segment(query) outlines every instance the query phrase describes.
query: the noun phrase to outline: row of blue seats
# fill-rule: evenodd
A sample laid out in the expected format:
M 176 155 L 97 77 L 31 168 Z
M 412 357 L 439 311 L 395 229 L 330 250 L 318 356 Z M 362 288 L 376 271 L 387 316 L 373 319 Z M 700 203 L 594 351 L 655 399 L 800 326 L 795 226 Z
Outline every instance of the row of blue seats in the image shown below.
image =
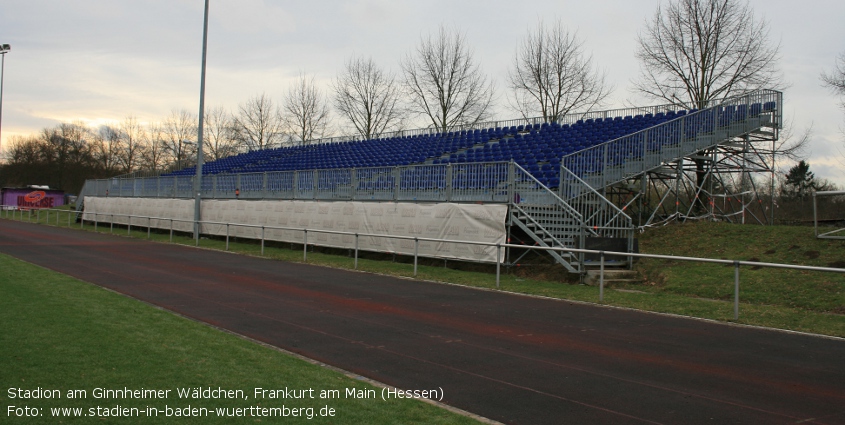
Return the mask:
M 304 147 L 285 148 L 261 151 L 224 159 L 204 166 L 205 173 L 212 174 L 223 172 L 258 172 L 321 168 L 340 168 L 408 165 L 423 162 L 446 151 L 456 151 L 481 144 L 485 145 L 492 139 L 510 137 L 514 139 L 525 138 L 526 143 L 534 140 L 534 136 L 547 133 L 546 139 L 551 141 L 564 139 L 567 129 L 577 130 L 581 125 L 586 129 L 602 120 L 585 120 L 573 125 L 559 126 L 555 124 L 549 124 L 457 132 L 444 135 L 423 135 L 401 138 L 378 139 L 370 142 L 352 142 Z M 561 156 L 589 145 L 586 139 L 595 137 L 585 131 L 586 136 L 575 139 L 575 143 L 569 144 L 566 149 L 546 152 L 547 156 Z M 469 161 L 507 160 L 512 159 L 505 153 L 498 155 L 492 154 Z M 641 121 L 640 127 L 648 125 L 651 121 L 628 117 L 616 122 Z M 187 169 L 173 174 L 180 175 L 189 175 L 194 173 L 194 169 Z M 453 162 L 465 162 L 461 159 L 453 157 Z M 530 131 L 524 137 L 521 132 Z M 559 129 L 563 129 L 564 134 L 560 134 Z M 610 124 L 612 120 L 604 120 Z M 441 159 L 434 159 L 439 163 Z
M 470 130 L 441 134 L 440 133 L 271 149 L 246 153 L 204 164 L 204 174 L 266 172 L 317 169 L 334 169 L 399 166 L 421 164 L 455 164 L 485 162 L 515 161 L 545 183 L 556 185 L 559 180 L 558 170 L 563 157 L 608 141 L 621 139 L 610 158 L 598 159 L 578 159 L 579 163 L 567 165 L 578 168 L 579 173 L 599 173 L 604 165 L 616 165 L 650 151 L 656 151 L 665 146 L 704 132 L 774 110 L 777 106 L 772 102 L 759 104 L 728 106 L 707 114 L 697 114 L 647 133 L 638 132 L 696 112 L 696 110 L 581 120 L 573 124 L 546 123 L 533 125 Z M 195 169 L 176 171 L 173 175 L 194 175 Z

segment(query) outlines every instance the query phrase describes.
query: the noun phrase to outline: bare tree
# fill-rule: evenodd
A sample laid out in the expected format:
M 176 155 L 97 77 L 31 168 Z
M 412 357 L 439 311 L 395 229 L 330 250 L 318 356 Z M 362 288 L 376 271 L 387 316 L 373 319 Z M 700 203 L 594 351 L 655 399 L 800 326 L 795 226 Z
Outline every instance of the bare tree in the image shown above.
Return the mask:
M 215 161 L 238 153 L 240 144 L 235 131 L 235 124 L 234 119 L 228 111 L 222 106 L 218 106 L 206 110 L 204 122 L 204 149 L 205 159 L 208 161 Z
M 641 75 L 634 88 L 648 96 L 688 108 L 705 108 L 714 100 L 724 99 L 746 91 L 762 88 L 780 89 L 782 77 L 778 67 L 779 45 L 770 45 L 767 22 L 756 18 L 748 5 L 737 0 L 672 0 L 664 7 L 658 8 L 653 19 L 638 39 L 637 57 L 641 63 Z
M 144 144 L 146 130 L 142 124 L 138 122 L 137 118 L 133 116 L 128 116 L 120 125 L 120 130 L 121 148 L 119 154 L 119 159 L 123 173 L 129 173 L 135 171 L 139 165 Z
M 779 89 L 782 84 L 782 77 L 778 67 L 779 45 L 770 45 L 767 22 L 757 19 L 748 5 L 737 0 L 670 0 L 665 8 L 659 8 L 643 34 L 639 34 L 637 56 L 641 63 L 641 76 L 634 86 L 638 91 L 650 97 L 667 101 L 680 107 L 703 109 L 717 101 L 748 91 L 763 88 Z M 695 160 L 697 185 L 702 188 L 706 183 L 710 165 L 706 158 L 707 151 L 702 151 Z M 704 213 L 709 200 L 701 196 L 696 198 L 695 209 Z
M 464 35 L 441 26 L 437 35 L 422 39 L 414 55 L 408 55 L 401 63 L 404 79 L 404 84 L 410 103 L 411 112 L 423 116 L 430 121 L 432 126 L 440 131 L 445 132 L 462 125 L 471 125 L 488 119 L 494 91 L 492 82 L 488 84 L 487 79 L 473 59 L 473 54 L 468 46 Z
M 325 94 L 315 85 L 314 76 L 308 77 L 301 75 L 289 89 L 284 99 L 282 116 L 285 128 L 291 138 L 292 143 L 306 144 L 312 140 L 321 138 L 326 136 L 329 130 L 330 118 L 330 111 Z
M 516 54 L 513 66 L 508 75 L 508 80 L 512 91 L 510 100 L 513 107 L 526 118 L 540 115 L 548 122 L 555 122 L 572 111 L 588 111 L 601 104 L 610 92 L 605 82 L 605 76 L 594 69 L 591 57 L 584 54 L 582 43 L 575 34 L 568 32 L 559 20 L 553 27 L 546 27 L 541 21 L 535 30 L 529 32 Z
M 365 139 L 370 139 L 378 136 L 385 131 L 396 129 L 403 122 L 403 114 L 400 106 L 401 92 L 394 76 L 381 70 L 372 59 L 349 58 L 342 73 L 338 75 L 333 85 L 335 107 L 352 125 L 357 133 Z
M 785 159 L 789 161 L 796 162 L 806 158 L 809 145 L 813 137 L 813 125 L 812 123 L 802 131 L 799 135 L 795 136 L 791 123 L 787 121 L 784 125 L 784 128 L 781 132 L 778 139 L 774 144 L 774 154 L 782 159 Z
M 167 164 L 172 162 L 172 159 L 168 156 L 168 152 L 166 147 L 164 126 L 159 123 L 153 123 L 148 127 L 148 131 L 144 134 L 143 141 L 143 147 L 141 151 L 141 165 L 144 170 L 155 172 L 161 171 L 166 168 Z
M 14 135 L 9 138 L 7 149 L 3 150 L 3 156 L 8 166 L 16 165 L 20 165 L 24 166 L 28 165 L 37 164 L 43 161 L 41 153 L 41 139 L 34 135 L 26 136 Z
M 99 137 L 82 123 L 64 123 L 51 128 L 44 128 L 40 133 L 26 137 L 14 136 L 10 138 L 10 144 L 4 152 L 8 162 L 0 167 L 0 185 L 46 184 L 54 188 L 61 188 L 70 193 L 78 193 L 86 179 L 113 176 L 114 170 L 106 170 L 97 155 L 95 138 Z
M 90 134 L 92 152 L 100 167 L 110 173 L 117 173 L 121 148 L 121 139 L 119 130 L 112 126 L 106 125 L 101 125 L 97 131 Z
M 821 78 L 824 85 L 832 89 L 835 93 L 841 97 L 841 107 L 845 110 L 845 53 L 841 53 L 837 59 L 835 69 L 832 74 L 822 73 Z M 845 161 L 841 163 L 845 166 Z M 843 157 L 845 157 L 845 153 L 843 153 Z
M 86 178 L 88 178 L 92 171 L 98 169 L 102 170 L 92 151 L 92 135 L 90 129 L 80 122 L 64 123 L 52 128 L 45 128 L 40 135 L 41 162 L 45 167 L 41 169 L 38 179 L 49 182 L 50 186 L 61 188 L 71 191 L 78 190 Z
M 196 137 L 197 121 L 196 117 L 185 109 L 180 110 L 173 110 L 163 123 L 163 134 L 164 149 L 171 157 L 176 167 L 180 169 L 194 165 L 196 161 L 196 144 L 191 143 Z
M 246 150 L 259 150 L 268 148 L 281 143 L 283 126 L 280 110 L 266 94 L 262 93 L 239 105 L 239 113 L 233 120 L 234 135 Z M 219 121 L 218 125 L 223 123 Z
M 56 164 L 60 170 L 64 170 L 66 164 L 87 164 L 95 158 L 91 154 L 91 144 L 89 141 L 91 137 L 90 129 L 80 122 L 74 122 L 72 123 L 63 123 L 53 128 L 45 128 L 41 136 L 45 142 L 44 155 L 47 162 Z

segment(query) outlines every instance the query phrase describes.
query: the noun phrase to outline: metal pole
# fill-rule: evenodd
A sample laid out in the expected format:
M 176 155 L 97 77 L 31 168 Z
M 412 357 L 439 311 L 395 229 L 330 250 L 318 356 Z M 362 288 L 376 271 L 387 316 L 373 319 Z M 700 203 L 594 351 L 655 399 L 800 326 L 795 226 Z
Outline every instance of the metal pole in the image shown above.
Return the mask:
M 603 302 L 604 288 L 604 264 L 605 266 L 604 257 L 604 251 L 600 251 L 600 295 L 600 302 Z
M 173 235 L 173 220 L 171 217 L 170 222 L 170 243 L 172 243 Z
M 230 226 L 228 222 L 226 224 L 226 246 L 225 250 L 228 251 L 229 249 L 229 228 Z
M 264 255 L 265 237 L 265 227 L 263 226 L 261 226 L 261 253 L 262 257 Z
M 204 9 L 203 41 L 202 54 L 202 60 L 201 81 L 199 107 L 197 138 L 197 159 L 195 185 L 195 191 L 194 231 L 197 245 L 199 244 L 199 239 L 201 215 L 201 201 L 202 179 L 203 157 L 203 145 L 204 137 L 203 133 L 204 119 L 204 103 L 206 70 L 207 44 L 208 22 L 209 0 L 205 0 Z
M 358 252 L 359 240 L 359 236 L 356 232 L 355 236 L 355 240 L 354 259 L 354 269 L 357 270 L 358 264 Z
M 148 218 L 148 230 L 147 239 L 150 239 L 151 233 L 151 219 L 150 217 L 146 217 Z
M 415 237 L 414 240 L 415 243 L 414 248 L 414 272 L 413 274 L 415 278 L 417 276 L 418 256 L 418 247 L 419 243 L 418 238 Z
M 818 230 L 817 209 L 817 196 L 815 192 L 814 191 L 812 195 L 813 203 L 813 211 L 814 229 L 814 233 L 815 237 L 818 237 Z
M 497 242 L 496 249 L 497 247 L 496 260 L 496 288 L 500 290 L 500 267 L 501 263 L 500 259 L 501 251 L 501 245 Z
M 307 261 L 307 229 L 303 229 L 304 234 L 303 259 L 305 261 Z
M 10 46 L 8 44 L 0 45 L 0 57 L 2 57 L 2 63 L 0 63 L 0 131 L 2 128 L 2 107 L 3 87 L 3 83 L 5 60 L 5 54 L 10 50 Z M 2 139 L 0 136 L 0 147 L 2 147 Z
M 738 320 L 739 310 L 739 281 L 740 265 L 739 261 L 734 261 L 735 275 L 735 281 L 734 311 L 734 320 Z

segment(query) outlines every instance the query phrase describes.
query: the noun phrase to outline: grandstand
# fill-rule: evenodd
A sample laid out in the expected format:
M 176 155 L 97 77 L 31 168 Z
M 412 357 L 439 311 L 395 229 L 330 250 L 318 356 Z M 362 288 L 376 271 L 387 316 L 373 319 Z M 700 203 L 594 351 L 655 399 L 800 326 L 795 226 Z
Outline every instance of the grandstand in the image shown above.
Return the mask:
M 428 129 L 394 133 L 370 140 L 339 139 L 244 153 L 204 164 L 201 193 L 204 199 L 350 201 L 410 203 L 482 203 L 507 205 L 507 238 L 533 245 L 584 248 L 593 240 L 616 241 L 620 251 L 635 250 L 634 229 L 663 219 L 702 216 L 745 219 L 748 205 L 757 200 L 750 173 L 772 171 L 774 146 L 782 120 L 782 93 L 763 89 L 697 110 L 681 110 L 671 105 L 572 114 L 556 123 L 533 119 L 478 125 L 441 134 Z M 149 198 L 193 198 L 196 169 L 187 168 L 153 178 L 116 178 L 86 182 L 81 196 Z M 571 272 L 583 272 L 585 263 L 583 256 L 550 254 Z M 739 201 L 740 212 L 715 205 L 716 196 Z M 509 264 L 520 260 L 507 253 Z

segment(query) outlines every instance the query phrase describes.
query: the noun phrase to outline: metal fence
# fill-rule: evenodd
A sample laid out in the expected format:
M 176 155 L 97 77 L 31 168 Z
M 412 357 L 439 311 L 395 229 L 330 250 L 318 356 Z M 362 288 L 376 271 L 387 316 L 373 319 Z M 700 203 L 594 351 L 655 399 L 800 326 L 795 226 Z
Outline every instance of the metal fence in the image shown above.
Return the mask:
M 355 244 L 354 253 L 354 269 L 358 268 L 358 242 L 361 237 L 390 238 L 413 241 L 414 245 L 413 275 L 417 277 L 418 267 L 418 248 L 420 242 L 446 243 L 496 247 L 497 251 L 496 259 L 501 258 L 502 249 L 513 248 L 552 251 L 562 254 L 591 254 L 598 255 L 600 259 L 599 294 L 599 302 L 604 300 L 604 267 L 606 255 L 620 255 L 620 253 L 596 250 L 556 247 L 531 246 L 445 239 L 424 238 L 392 235 L 357 233 L 327 230 L 205 221 L 201 221 L 202 225 L 217 225 L 226 226 L 226 250 L 229 250 L 229 228 L 238 226 L 243 227 L 260 228 L 261 255 L 264 254 L 265 234 L 266 230 L 287 230 L 302 231 L 303 260 L 307 261 L 308 245 L 318 246 L 313 237 L 309 239 L 309 233 L 336 234 L 354 237 Z M 635 258 L 649 258 L 666 260 L 731 265 L 734 269 L 734 320 L 739 318 L 740 284 L 740 268 L 744 266 L 774 268 L 837 273 L 845 273 L 845 269 L 841 268 L 808 266 L 750 261 L 635 253 L 627 253 L 623 255 Z M 33 214 L 36 222 L 40 223 L 41 213 L 45 214 L 46 224 L 50 224 L 50 212 L 56 214 L 56 225 L 60 223 L 60 214 L 67 214 L 67 226 L 71 226 L 72 217 L 76 217 L 79 213 L 69 210 L 43 209 L 30 209 L 26 210 L 1 205 L 3 218 L 14 220 L 17 216 L 22 222 L 27 216 L 27 221 L 33 221 Z M 150 238 L 153 220 L 170 221 L 170 239 L 172 243 L 174 221 L 191 222 L 194 220 L 185 220 L 124 214 L 103 214 L 104 218 L 109 217 L 110 233 L 114 232 L 114 219 L 119 216 L 127 218 L 127 235 L 131 235 L 133 218 L 137 229 L 146 227 L 147 237 Z M 501 273 L 501 261 L 497 260 L 495 276 L 496 288 L 500 289 Z M 94 220 L 95 232 L 99 222 Z M 80 228 L 84 227 L 84 221 L 80 220 Z M 199 236 L 195 244 L 199 245 Z
M 203 175 L 201 192 L 204 199 L 263 199 L 296 200 L 448 202 L 478 202 L 509 203 L 511 189 L 516 173 L 514 165 L 508 162 L 492 162 L 488 163 L 472 163 L 360 168 L 264 172 L 260 173 Z M 161 176 L 157 177 L 120 177 L 87 181 L 81 195 L 107 197 L 194 198 L 194 176 Z M 540 191 L 551 193 L 544 185 Z
M 845 228 L 838 228 L 834 230 L 822 233 L 819 233 L 818 216 L 818 207 L 817 196 L 845 196 L 845 191 L 820 191 L 818 192 L 813 192 L 813 210 L 814 232 L 816 238 L 821 239 L 845 239 Z M 842 220 L 845 220 L 844 216 Z

